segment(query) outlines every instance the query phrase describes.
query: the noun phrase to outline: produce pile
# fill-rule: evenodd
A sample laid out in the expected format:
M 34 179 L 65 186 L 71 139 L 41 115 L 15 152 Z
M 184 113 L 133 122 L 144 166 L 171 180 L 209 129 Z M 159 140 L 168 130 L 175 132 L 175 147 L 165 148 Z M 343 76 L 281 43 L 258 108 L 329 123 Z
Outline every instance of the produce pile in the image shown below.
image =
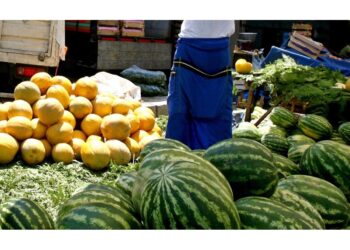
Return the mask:
M 0 210 L 0 224 L 1 228 L 118 229 L 311 229 L 344 229 L 349 227 L 350 221 L 350 122 L 345 122 L 336 129 L 323 117 L 315 115 L 297 116 L 286 109 L 277 106 L 259 129 L 249 123 L 241 123 L 239 129 L 234 131 L 232 139 L 224 140 L 204 150 L 191 150 L 185 145 L 175 140 L 160 138 L 151 141 L 144 146 L 138 158 L 138 164 L 131 166 L 124 172 L 117 170 L 109 176 L 98 176 L 85 172 L 79 177 L 84 183 L 75 183 L 69 193 L 60 201 L 54 216 L 45 207 L 29 198 L 13 198 L 2 204 Z M 57 168 L 59 173 L 63 173 L 64 164 Z M 54 188 L 55 182 L 50 187 Z

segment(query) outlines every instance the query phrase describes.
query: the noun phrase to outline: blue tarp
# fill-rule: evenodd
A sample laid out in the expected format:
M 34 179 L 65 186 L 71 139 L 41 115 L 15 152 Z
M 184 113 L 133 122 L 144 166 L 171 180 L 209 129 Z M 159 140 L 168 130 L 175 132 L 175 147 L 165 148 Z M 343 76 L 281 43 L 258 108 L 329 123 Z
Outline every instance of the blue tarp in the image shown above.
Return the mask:
M 267 64 L 272 62 L 282 57 L 282 54 L 288 55 L 294 59 L 298 64 L 315 67 L 320 66 L 324 66 L 333 70 L 342 72 L 346 76 L 350 76 L 350 61 L 346 60 L 341 60 L 335 59 L 328 57 L 327 51 L 321 56 L 316 59 L 311 58 L 306 56 L 291 48 L 281 48 L 272 46 L 268 54 L 265 58 L 261 63 L 261 67 L 263 67 Z M 285 42 L 281 46 L 286 46 Z

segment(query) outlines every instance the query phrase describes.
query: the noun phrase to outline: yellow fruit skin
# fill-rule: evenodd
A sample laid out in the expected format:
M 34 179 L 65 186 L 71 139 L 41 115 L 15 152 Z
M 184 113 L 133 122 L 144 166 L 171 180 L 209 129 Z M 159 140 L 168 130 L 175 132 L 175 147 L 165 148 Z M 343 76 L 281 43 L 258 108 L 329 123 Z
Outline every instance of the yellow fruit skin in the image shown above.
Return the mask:
M 100 96 L 98 95 L 93 102 L 93 113 L 98 115 L 101 117 L 103 117 L 112 113 L 112 106 L 113 102 L 112 98 L 111 98 L 107 96 Z
M 76 138 L 80 139 L 84 141 L 86 141 L 87 137 L 83 131 L 79 130 L 74 130 L 73 133 L 72 139 L 73 137 L 73 139 Z
M 0 164 L 5 164 L 9 163 L 13 160 L 19 149 L 19 145 L 15 138 L 8 134 L 4 133 L 0 133 Z
M 11 117 L 21 116 L 25 117 L 29 119 L 32 119 L 33 113 L 32 109 L 29 103 L 23 100 L 15 100 L 9 105 L 8 110 L 8 119 L 13 118 Z
M 37 101 L 40 97 L 41 92 L 40 91 L 39 87 L 34 83 L 29 81 L 24 81 L 17 85 L 14 90 L 14 96 L 15 100 L 22 100 L 26 101 L 30 104 L 32 104 Z
M 59 122 L 61 123 L 57 123 L 48 128 L 46 132 L 46 137 L 50 144 L 54 145 L 60 143 L 67 143 L 70 141 L 71 141 L 73 134 L 73 129 L 71 125 L 69 123 L 65 122 Z
M 345 84 L 345 89 L 348 91 L 350 91 L 350 78 L 348 78 Z
M 33 82 L 38 86 L 40 90 L 42 95 L 44 95 L 49 87 L 50 87 L 52 83 L 51 82 L 51 77 L 48 73 L 44 72 L 40 72 L 35 74 L 31 77 L 30 81 Z
M 47 89 L 46 96 L 48 98 L 54 98 L 58 100 L 62 105 L 65 109 L 66 108 L 68 107 L 70 102 L 70 98 L 69 94 L 65 88 L 63 86 L 59 85 L 54 85 Z
M 138 130 L 138 131 L 131 135 L 131 138 L 135 140 L 135 141 L 139 143 L 143 138 L 149 135 L 146 131 L 142 130 Z
M 146 145 L 150 142 L 154 140 L 158 139 L 161 137 L 158 135 L 156 135 L 152 134 L 154 135 L 145 136 L 139 143 L 141 150 L 143 150 Z
M 6 133 L 7 120 L 1 120 L 0 123 L 0 133 Z
M 65 143 L 57 143 L 52 149 L 52 158 L 53 158 L 55 162 L 63 162 L 64 164 L 68 164 L 72 162 L 74 158 L 74 152 L 72 148 L 69 144 Z
M 90 114 L 86 116 L 85 116 L 81 123 L 81 128 L 83 131 L 87 136 L 94 135 L 99 135 L 101 134 L 101 130 L 100 127 L 102 122 L 102 118 L 99 116 L 95 114 Z
M 86 142 L 85 141 L 81 139 L 77 138 L 73 138 L 70 142 L 71 143 L 69 143 L 72 148 L 74 152 L 75 158 L 76 159 L 80 160 L 81 159 L 81 155 L 80 154 L 82 145 Z
M 75 84 L 74 95 L 78 96 L 82 96 L 90 100 L 92 100 L 97 96 L 98 90 L 98 86 L 96 82 L 88 77 L 84 77 L 79 79 L 78 80 Z
M 135 159 L 139 156 L 141 148 L 140 147 L 138 143 L 138 142 L 133 139 L 129 137 L 127 137 L 124 141 L 125 144 L 129 149 L 131 153 L 133 159 Z
M 125 115 L 130 111 L 128 110 L 132 110 L 132 104 L 123 99 L 118 99 L 113 102 L 113 113 L 117 113 Z
M 124 165 L 130 162 L 131 158 L 131 154 L 129 148 L 122 142 L 118 140 L 109 140 L 104 143 L 108 146 L 111 156 L 111 161 L 112 159 L 113 163 L 120 165 Z
M 66 122 L 70 124 L 73 128 L 73 130 L 76 126 L 76 120 L 73 114 L 67 110 L 64 110 L 63 116 L 61 118 L 58 122 Z
M 101 125 L 101 130 L 103 137 L 104 137 L 108 140 L 109 139 L 114 139 L 121 140 L 121 141 L 127 138 L 130 134 L 131 127 L 128 119 L 124 116 L 120 114 L 113 114 L 103 118 Z
M 93 170 L 101 170 L 107 167 L 108 167 L 110 160 L 110 151 L 107 145 L 104 143 L 100 141 L 96 140 L 91 140 L 91 141 L 84 143 L 81 148 L 81 158 L 84 164 L 88 167 Z
M 87 98 L 80 96 L 79 96 L 71 100 L 69 107 L 69 111 L 74 115 L 76 119 L 81 119 L 85 117 L 87 115 L 93 112 L 93 107 L 91 103 Z
M 39 100 L 37 104 L 37 111 L 38 117 L 40 121 L 41 122 L 46 125 L 49 126 L 56 123 L 60 120 L 64 113 L 64 108 L 60 102 L 57 99 L 53 98 L 46 98 L 48 99 Z
M 40 122 L 38 118 L 35 118 L 31 120 L 31 123 L 33 131 L 32 138 L 39 139 L 40 139 L 44 138 L 46 133 L 47 127 L 43 124 Z
M 140 122 L 140 124 L 139 129 L 143 130 L 148 131 L 152 130 L 155 124 L 155 120 L 154 116 L 153 116 L 149 113 L 143 112 L 145 113 L 140 113 L 136 116 L 139 118 Z
M 72 93 L 72 85 L 71 81 L 67 78 L 63 76 L 57 75 L 51 78 L 51 82 L 52 86 L 55 85 L 60 85 L 65 88 L 69 95 L 73 94 Z
M 246 61 L 245 59 L 238 59 L 235 64 L 235 69 L 237 73 L 246 74 L 251 72 L 253 67 L 251 63 Z
M 41 163 L 45 158 L 46 153 L 44 144 L 41 141 L 37 139 L 29 138 L 24 141 L 21 146 L 21 154 L 22 158 L 27 164 L 31 165 L 35 165 Z
M 52 147 L 50 143 L 49 143 L 47 139 L 41 139 L 40 141 L 42 142 L 45 148 L 45 156 L 46 158 L 50 156 L 51 155 Z
M 28 118 L 19 116 L 18 117 L 14 117 L 8 120 L 7 125 L 5 131 L 9 134 L 16 138 L 16 139 L 21 141 L 27 139 L 31 137 L 33 132 L 31 121 Z
M 140 127 L 140 121 L 138 117 L 132 112 L 131 112 L 127 114 L 126 117 L 129 121 L 131 127 L 130 134 L 132 134 L 138 131 Z
M 9 105 L 1 104 L 0 102 L 0 121 L 5 120 L 9 119 L 8 118 L 8 111 Z

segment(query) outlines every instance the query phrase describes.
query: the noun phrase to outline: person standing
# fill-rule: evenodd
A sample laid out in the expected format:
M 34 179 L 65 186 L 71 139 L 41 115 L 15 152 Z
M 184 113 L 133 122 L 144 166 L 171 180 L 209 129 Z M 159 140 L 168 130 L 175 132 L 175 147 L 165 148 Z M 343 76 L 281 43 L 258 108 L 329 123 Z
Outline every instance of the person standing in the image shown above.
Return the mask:
M 232 65 L 230 43 L 230 36 L 234 34 L 235 29 L 235 25 L 234 21 L 228 20 L 186 20 L 182 23 L 169 81 L 169 89 L 167 101 L 169 117 L 166 132 L 166 138 L 176 139 L 184 143 L 192 149 L 205 149 L 218 142 L 232 137 L 232 78 L 231 71 Z

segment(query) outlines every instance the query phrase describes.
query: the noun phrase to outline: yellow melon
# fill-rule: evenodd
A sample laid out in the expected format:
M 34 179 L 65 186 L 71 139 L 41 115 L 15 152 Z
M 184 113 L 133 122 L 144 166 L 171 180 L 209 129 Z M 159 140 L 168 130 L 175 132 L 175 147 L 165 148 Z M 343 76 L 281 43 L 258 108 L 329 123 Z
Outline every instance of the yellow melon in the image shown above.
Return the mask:
M 54 85 L 47 89 L 46 96 L 48 98 L 54 98 L 58 100 L 62 105 L 65 109 L 66 108 L 69 106 L 70 101 L 70 97 L 67 91 L 63 86 L 59 85 Z
M 66 122 L 70 124 L 73 128 L 73 130 L 76 126 L 76 120 L 74 116 L 70 111 L 66 110 L 64 110 L 63 116 L 61 118 L 58 122 Z
M 30 81 L 35 83 L 39 88 L 41 92 L 41 94 L 45 94 L 47 90 L 51 85 L 51 77 L 48 73 L 44 72 L 38 72 L 31 77 Z
M 23 100 L 29 103 L 30 104 L 32 104 L 37 101 L 40 97 L 41 93 L 39 87 L 34 83 L 30 81 L 23 81 L 16 86 L 14 90 L 14 96 L 15 100 Z
M 10 135 L 6 133 L 0 133 L 0 164 L 6 164 L 12 161 L 17 153 L 19 148 L 19 145 L 15 138 Z
M 146 145 L 150 142 L 154 140 L 159 139 L 160 137 L 159 135 L 151 134 L 153 135 L 145 136 L 139 143 L 141 151 L 142 150 L 143 150 Z
M 35 165 L 41 163 L 45 158 L 46 153 L 44 144 L 39 140 L 33 138 L 29 138 L 24 141 L 21 145 L 21 154 L 22 158 L 27 164 L 31 165 Z
M 128 147 L 122 142 L 121 141 L 112 139 L 113 140 L 107 140 L 105 143 L 108 147 L 110 151 L 111 156 L 111 160 L 112 160 L 114 164 L 123 165 L 127 164 L 130 162 L 131 158 L 131 153 Z
M 141 112 L 137 114 L 138 119 L 139 117 L 140 123 L 139 129 L 143 130 L 148 131 L 152 130 L 155 124 L 155 120 L 154 116 L 153 116 L 149 113 L 145 112 Z
M 35 118 L 31 120 L 31 123 L 33 131 L 32 138 L 39 139 L 41 139 L 45 137 L 47 128 L 44 124 L 40 122 L 38 118 Z
M 120 114 L 113 114 L 104 117 L 101 124 L 101 130 L 103 137 L 105 137 L 108 141 L 108 139 L 112 139 L 123 140 L 129 136 L 130 134 L 131 127 L 129 122 L 127 118 L 124 116 Z
M 70 95 L 70 102 L 74 99 L 77 97 L 74 95 Z
M 38 108 L 39 104 L 38 106 L 40 100 L 40 99 L 33 104 L 32 105 L 33 117 L 36 118 L 38 117 Z
M 139 143 L 144 137 L 149 136 L 149 133 L 145 132 L 147 131 L 142 130 L 138 130 L 138 131 L 132 134 L 131 137 L 133 139 L 137 142 Z
M 98 86 L 96 82 L 90 78 L 88 77 L 84 77 L 79 79 L 78 80 L 75 84 L 74 94 L 77 96 L 82 96 L 90 100 L 93 100 L 96 96 L 98 92 Z
M 97 140 L 103 142 L 103 138 L 101 136 L 95 135 L 90 135 L 86 140 L 86 142 L 93 140 Z
M 72 139 L 73 137 L 73 139 L 76 138 L 80 139 L 84 141 L 86 141 L 86 137 L 87 138 L 84 132 L 80 130 L 74 130 L 73 133 Z
M 117 113 L 125 115 L 130 111 L 128 110 L 132 110 L 132 105 L 125 100 L 123 99 L 116 99 L 113 103 L 113 113 Z
M 60 85 L 65 88 L 69 95 L 73 94 L 72 93 L 72 85 L 71 81 L 67 78 L 63 76 L 59 75 L 57 75 L 51 78 L 51 84 L 54 85 Z
M 96 114 L 90 114 L 86 116 L 85 116 L 80 125 L 80 126 L 82 130 L 87 136 L 94 135 L 100 135 L 101 133 L 100 127 L 102 122 L 102 118 Z
M 80 119 L 84 118 L 87 115 L 91 113 L 92 113 L 93 107 L 91 103 L 87 98 L 81 96 L 74 98 L 70 103 L 69 107 L 69 111 L 76 117 L 74 118 Z
M 23 100 L 15 100 L 9 105 L 8 110 L 8 119 L 13 118 L 11 117 L 21 116 L 25 117 L 29 119 L 32 119 L 33 113 L 32 109 L 29 103 Z
M 82 145 L 81 148 L 81 158 L 84 164 L 88 167 L 93 170 L 101 170 L 107 167 L 108 167 L 110 160 L 110 151 L 107 145 L 104 143 L 100 141 L 96 140 L 90 140 Z
M 84 140 L 77 138 L 73 138 L 69 143 L 72 148 L 74 152 L 75 159 L 81 159 L 80 153 L 81 149 L 81 147 L 85 142 Z
M 1 120 L 0 123 L 0 133 L 6 133 L 7 120 Z
M 69 144 L 65 143 L 58 143 L 52 148 L 52 152 L 51 153 L 52 157 L 55 162 L 63 162 L 64 164 L 68 164 L 72 162 L 74 158 L 74 153 L 73 149 Z
M 112 113 L 112 107 L 113 101 L 110 97 L 98 95 L 94 100 L 92 103 L 93 105 L 93 112 L 101 117 L 103 117 Z
M 67 143 L 70 141 L 71 141 L 73 134 L 73 128 L 69 123 L 65 122 L 59 122 L 61 123 L 57 123 L 49 127 L 46 132 L 46 137 L 50 144 L 54 145 L 60 143 Z
M 45 148 L 45 156 L 46 158 L 50 156 L 51 155 L 52 147 L 48 140 L 46 139 L 40 139 L 40 140 L 43 144 Z
M 5 120 L 9 119 L 8 118 L 8 111 L 9 105 L 1 104 L 0 102 L 0 121 Z
M 48 99 L 39 100 L 36 108 L 37 110 L 37 114 L 40 121 L 41 122 L 46 125 L 49 126 L 56 123 L 60 120 L 64 113 L 64 108 L 60 102 L 57 99 L 53 98 L 46 98 Z
M 28 118 L 20 116 L 18 116 L 9 119 L 6 126 L 6 132 L 14 137 L 18 140 L 24 140 L 31 137 L 33 132 L 31 122 Z
M 155 115 L 152 109 L 149 108 L 144 106 L 141 106 L 137 108 L 134 111 L 134 113 L 137 115 L 147 113 L 151 114 L 155 119 Z
M 163 132 L 161 129 L 157 124 L 158 123 L 155 123 L 153 128 L 151 129 L 153 130 L 150 130 L 151 135 L 153 133 L 158 133 L 161 137 Z
M 127 104 L 131 106 L 131 108 L 133 111 L 138 108 L 141 107 L 141 102 L 138 101 L 134 99 L 126 99 Z
M 139 145 L 138 142 L 133 139 L 129 137 L 128 137 L 123 141 L 125 144 L 129 149 L 131 153 L 133 160 L 137 158 L 139 156 L 140 152 L 140 150 L 141 150 Z
M 132 134 L 139 130 L 140 126 L 140 121 L 138 117 L 132 112 L 129 112 L 126 116 L 126 117 L 129 121 L 131 127 L 130 134 Z

